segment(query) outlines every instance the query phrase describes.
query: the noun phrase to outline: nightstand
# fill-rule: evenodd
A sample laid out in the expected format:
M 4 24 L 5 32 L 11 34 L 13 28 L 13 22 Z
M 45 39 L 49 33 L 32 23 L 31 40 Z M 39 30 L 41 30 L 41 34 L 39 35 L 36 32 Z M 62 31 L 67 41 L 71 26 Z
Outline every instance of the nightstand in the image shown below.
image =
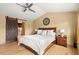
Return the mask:
M 56 41 L 58 45 L 61 45 L 67 47 L 67 38 L 68 37 L 64 36 L 63 37 L 59 35 L 59 36 L 56 37 Z

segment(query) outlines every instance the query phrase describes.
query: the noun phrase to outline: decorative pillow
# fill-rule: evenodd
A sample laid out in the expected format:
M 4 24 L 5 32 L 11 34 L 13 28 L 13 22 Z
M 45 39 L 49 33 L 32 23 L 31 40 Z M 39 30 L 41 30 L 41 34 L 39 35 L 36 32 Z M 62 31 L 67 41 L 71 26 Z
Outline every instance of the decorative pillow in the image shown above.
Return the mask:
M 42 33 L 42 35 L 46 36 L 47 34 L 47 30 L 43 30 Z
M 53 35 L 55 33 L 54 30 L 48 30 L 47 35 Z
M 37 30 L 37 34 L 40 35 L 42 34 L 42 30 Z

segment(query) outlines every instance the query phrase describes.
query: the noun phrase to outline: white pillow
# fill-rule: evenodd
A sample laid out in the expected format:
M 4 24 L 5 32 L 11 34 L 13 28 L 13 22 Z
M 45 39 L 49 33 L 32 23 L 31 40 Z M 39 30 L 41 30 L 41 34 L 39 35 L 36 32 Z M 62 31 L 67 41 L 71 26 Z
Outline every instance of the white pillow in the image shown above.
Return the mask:
M 42 33 L 42 35 L 46 36 L 47 34 L 47 30 L 43 30 Z
M 54 30 L 48 30 L 47 35 L 55 35 L 55 34 Z
M 42 30 L 37 30 L 37 34 L 40 35 L 42 34 Z

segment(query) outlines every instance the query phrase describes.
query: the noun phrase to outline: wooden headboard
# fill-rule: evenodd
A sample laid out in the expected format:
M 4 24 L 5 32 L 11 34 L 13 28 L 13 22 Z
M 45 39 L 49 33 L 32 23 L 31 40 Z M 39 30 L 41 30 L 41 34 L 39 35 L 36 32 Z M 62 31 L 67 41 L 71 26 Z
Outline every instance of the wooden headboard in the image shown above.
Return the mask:
M 55 33 L 56 31 L 56 27 L 52 27 L 54 28 L 37 28 L 40 30 L 54 30 Z

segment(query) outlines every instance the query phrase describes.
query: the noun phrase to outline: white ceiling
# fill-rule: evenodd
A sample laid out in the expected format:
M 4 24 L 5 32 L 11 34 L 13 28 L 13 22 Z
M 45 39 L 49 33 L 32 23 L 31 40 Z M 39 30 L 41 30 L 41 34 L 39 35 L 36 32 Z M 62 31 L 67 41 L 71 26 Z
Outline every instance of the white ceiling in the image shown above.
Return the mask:
M 63 12 L 74 11 L 78 11 L 79 9 L 79 4 L 73 3 L 36 3 L 30 8 L 36 11 L 35 13 L 32 12 L 28 10 L 25 12 L 23 12 L 23 8 L 17 5 L 15 4 L 17 3 L 0 3 L 0 14 L 3 14 L 7 16 L 15 17 L 20 19 L 29 20 L 33 20 L 43 15 L 48 12 Z
M 75 3 L 42 3 L 40 4 L 35 4 L 37 5 L 43 10 L 47 12 L 65 12 L 70 11 L 74 11 L 78 10 L 78 5 Z

